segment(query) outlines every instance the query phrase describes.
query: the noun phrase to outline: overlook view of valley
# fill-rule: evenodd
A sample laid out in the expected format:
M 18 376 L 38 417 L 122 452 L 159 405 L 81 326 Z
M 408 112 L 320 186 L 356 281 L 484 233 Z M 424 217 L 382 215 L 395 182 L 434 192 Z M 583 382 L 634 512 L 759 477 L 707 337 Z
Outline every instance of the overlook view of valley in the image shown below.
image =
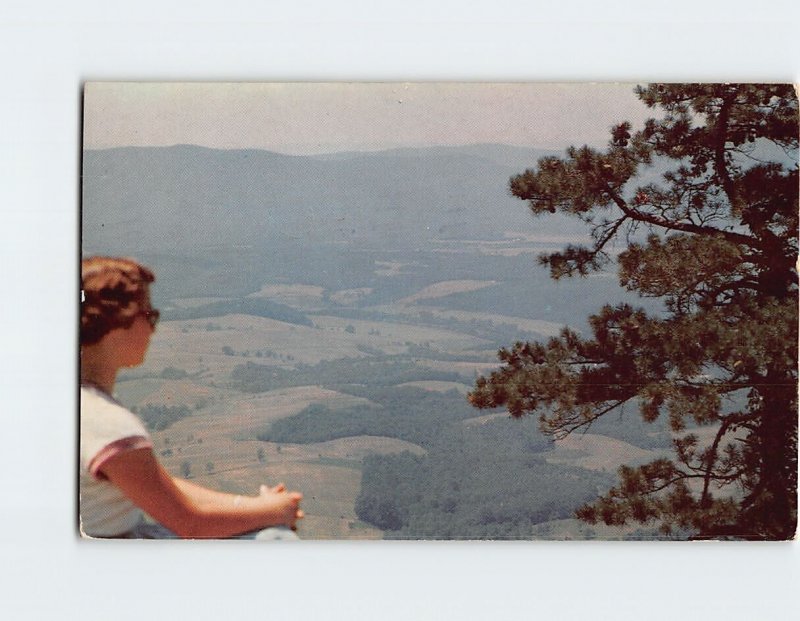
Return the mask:
M 473 146 L 293 157 L 259 150 L 219 150 L 188 146 L 86 150 L 83 175 L 83 254 L 134 255 L 157 273 L 152 295 L 163 316 L 144 365 L 126 372 L 117 383 L 116 396 L 149 426 L 159 458 L 172 473 L 230 493 L 254 493 L 259 483 L 281 483 L 304 492 L 303 539 L 433 538 L 438 539 L 653 538 L 658 532 L 637 527 L 590 526 L 575 519 L 574 510 L 610 488 L 619 465 L 644 463 L 669 452 L 671 437 L 663 423 L 644 424 L 635 408 L 623 409 L 560 441 L 540 433 L 535 418 L 512 419 L 504 409 L 478 411 L 465 398 L 478 376 L 498 367 L 497 350 L 519 341 L 545 341 L 566 326 L 585 332 L 587 317 L 604 303 L 644 302 L 619 287 L 613 268 L 585 279 L 551 280 L 536 255 L 581 241 L 587 233 L 566 218 L 533 219 L 523 203 L 507 195 L 507 180 L 548 152 L 498 145 Z

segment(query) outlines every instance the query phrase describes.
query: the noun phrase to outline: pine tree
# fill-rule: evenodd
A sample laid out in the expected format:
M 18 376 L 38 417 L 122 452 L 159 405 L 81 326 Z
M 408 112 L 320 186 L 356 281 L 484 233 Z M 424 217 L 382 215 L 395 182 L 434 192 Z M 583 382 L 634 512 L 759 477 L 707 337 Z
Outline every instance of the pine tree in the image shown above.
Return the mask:
M 569 329 L 545 343 L 518 343 L 499 352 L 501 368 L 477 381 L 469 399 L 478 408 L 505 406 L 514 417 L 538 413 L 543 430 L 560 438 L 627 404 L 635 404 L 645 421 L 667 416 L 673 435 L 674 455 L 639 467 L 621 467 L 618 484 L 595 502 L 576 509 L 578 517 L 588 522 L 658 524 L 665 533 L 680 527 L 702 538 L 788 539 L 795 534 L 797 507 L 797 404 L 798 98 L 792 86 L 768 84 L 654 84 L 636 88 L 636 95 L 650 108 L 660 109 L 662 118 L 648 120 L 636 134 L 627 121 L 613 128 L 607 149 L 570 148 L 565 158 L 548 157 L 510 181 L 511 194 L 528 202 L 533 215 L 561 212 L 582 219 L 590 230 L 592 242 L 539 257 L 554 278 L 588 274 L 609 264 L 611 242 L 626 244 L 617 260 L 620 285 L 643 296 L 663 300 L 664 313 L 650 313 L 628 304 L 606 305 L 589 319 L 591 334 L 586 336 Z M 667 170 L 655 183 L 640 181 L 646 170 Z M 697 427 L 709 427 L 712 439 L 702 442 Z

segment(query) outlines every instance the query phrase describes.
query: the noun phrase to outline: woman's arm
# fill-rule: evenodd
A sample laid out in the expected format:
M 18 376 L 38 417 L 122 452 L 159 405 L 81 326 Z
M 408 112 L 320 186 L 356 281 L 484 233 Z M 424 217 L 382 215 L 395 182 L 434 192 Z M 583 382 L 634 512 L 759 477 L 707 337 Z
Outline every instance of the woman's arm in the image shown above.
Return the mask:
M 237 505 L 241 503 L 245 497 L 240 495 L 239 496 L 213 490 L 202 486 L 196 483 L 177 477 L 171 477 L 173 481 L 180 490 L 197 504 L 206 505 L 233 502 Z M 276 493 L 285 491 L 285 486 L 281 483 L 276 486 L 271 488 L 265 485 L 261 485 L 260 492 L 262 494 L 269 492 Z
M 272 489 L 262 486 L 259 497 L 239 496 L 214 491 L 184 480 L 173 478 L 156 459 L 150 448 L 122 452 L 108 459 L 103 465 L 101 470 L 104 475 L 138 506 L 159 522 L 182 537 L 193 538 L 220 538 L 239 534 L 270 526 L 283 525 L 294 527 L 296 520 L 304 514 L 298 509 L 302 495 L 297 492 L 286 492 L 281 486 Z

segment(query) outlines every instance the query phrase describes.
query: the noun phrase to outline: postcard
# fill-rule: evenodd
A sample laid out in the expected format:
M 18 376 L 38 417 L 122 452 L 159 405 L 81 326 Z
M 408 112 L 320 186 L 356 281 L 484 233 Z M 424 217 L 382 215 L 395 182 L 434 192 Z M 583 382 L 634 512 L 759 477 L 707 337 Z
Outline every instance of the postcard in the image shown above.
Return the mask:
M 81 534 L 89 538 L 509 540 L 793 539 L 797 509 L 797 363 L 798 99 L 794 86 L 781 84 L 309 83 L 202 83 L 92 82 L 85 85 L 83 102 L 80 469 Z

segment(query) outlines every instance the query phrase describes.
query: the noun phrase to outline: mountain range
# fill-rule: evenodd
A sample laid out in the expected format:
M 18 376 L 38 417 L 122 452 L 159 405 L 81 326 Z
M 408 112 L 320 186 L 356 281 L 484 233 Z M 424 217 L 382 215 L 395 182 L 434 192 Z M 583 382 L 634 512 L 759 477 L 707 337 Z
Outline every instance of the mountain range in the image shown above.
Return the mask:
M 534 166 L 539 158 L 555 152 L 537 149 L 490 144 L 459 147 L 439 147 L 303 156 L 286 155 L 262 150 L 221 150 L 189 145 L 162 147 L 126 147 L 83 152 L 83 240 L 85 252 L 120 252 L 132 244 L 141 252 L 172 252 L 181 254 L 219 245 L 248 245 L 273 240 L 291 240 L 310 245 L 328 242 L 357 244 L 361 248 L 409 250 L 427 247 L 432 241 L 444 239 L 502 239 L 508 231 L 540 232 L 553 234 L 579 230 L 574 223 L 558 217 L 535 222 L 522 202 L 508 194 L 508 178 Z

